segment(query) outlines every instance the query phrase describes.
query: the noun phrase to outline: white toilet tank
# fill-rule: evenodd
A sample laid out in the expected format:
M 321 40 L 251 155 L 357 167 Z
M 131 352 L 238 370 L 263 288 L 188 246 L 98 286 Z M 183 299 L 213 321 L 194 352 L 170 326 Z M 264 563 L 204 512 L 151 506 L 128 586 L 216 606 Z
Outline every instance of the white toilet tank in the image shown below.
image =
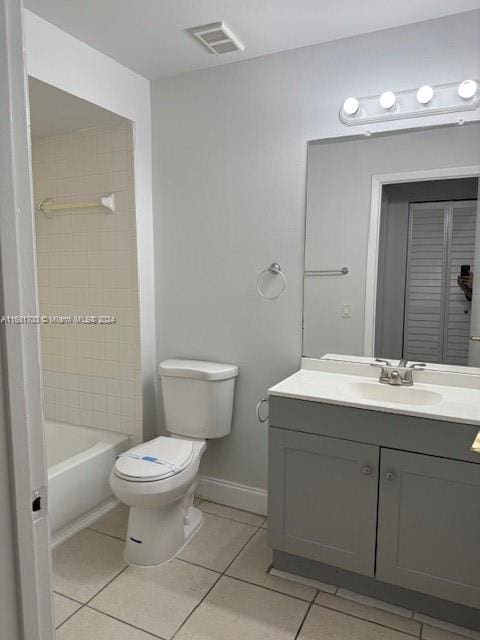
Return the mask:
M 193 360 L 171 359 L 160 363 L 159 369 L 165 416 L 166 428 L 171 434 L 189 437 L 210 439 L 222 437 L 230 433 L 231 428 L 235 380 L 239 369 L 235 365 Z

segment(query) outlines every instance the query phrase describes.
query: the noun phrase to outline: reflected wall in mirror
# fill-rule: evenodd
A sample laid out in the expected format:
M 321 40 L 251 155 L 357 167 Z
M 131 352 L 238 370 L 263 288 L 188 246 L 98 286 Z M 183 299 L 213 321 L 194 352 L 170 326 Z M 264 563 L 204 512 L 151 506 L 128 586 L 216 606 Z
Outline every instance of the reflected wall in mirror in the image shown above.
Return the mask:
M 480 343 L 470 339 L 480 335 L 480 278 L 475 278 L 475 263 L 480 276 L 480 225 L 477 221 L 480 165 L 480 124 L 474 124 L 404 131 L 367 137 L 311 142 L 308 146 L 308 166 L 305 258 L 303 355 L 317 357 L 331 353 L 442 363 L 453 366 L 480 365 Z M 343 267 L 348 267 L 348 274 L 340 274 Z

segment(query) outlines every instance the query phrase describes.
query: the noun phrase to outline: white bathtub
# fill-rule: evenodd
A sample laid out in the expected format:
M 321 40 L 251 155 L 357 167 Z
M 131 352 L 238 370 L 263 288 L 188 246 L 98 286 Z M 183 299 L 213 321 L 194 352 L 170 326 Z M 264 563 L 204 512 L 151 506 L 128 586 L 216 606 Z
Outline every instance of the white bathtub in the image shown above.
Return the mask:
M 130 437 L 122 434 L 56 422 L 47 421 L 45 426 L 48 472 L 48 508 L 52 546 L 58 544 L 92 522 L 116 502 L 109 484 L 109 476 L 118 454 L 130 448 Z

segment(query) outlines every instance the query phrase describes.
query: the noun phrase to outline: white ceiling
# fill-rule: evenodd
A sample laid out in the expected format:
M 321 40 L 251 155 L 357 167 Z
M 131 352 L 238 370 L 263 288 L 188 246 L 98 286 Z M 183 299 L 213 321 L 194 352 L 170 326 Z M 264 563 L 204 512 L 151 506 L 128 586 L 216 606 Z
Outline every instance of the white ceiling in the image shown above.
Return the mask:
M 29 78 L 29 90 L 31 129 L 32 137 L 39 138 L 62 134 L 93 127 L 117 124 L 125 121 L 125 119 L 111 112 L 33 78 Z
M 25 6 L 48 21 L 148 78 L 158 78 L 304 46 L 434 18 L 479 8 L 480 0 L 67 0 L 25 0 Z M 228 24 L 246 46 L 245 51 L 230 53 L 218 56 L 205 50 L 185 30 L 191 27 L 222 20 Z

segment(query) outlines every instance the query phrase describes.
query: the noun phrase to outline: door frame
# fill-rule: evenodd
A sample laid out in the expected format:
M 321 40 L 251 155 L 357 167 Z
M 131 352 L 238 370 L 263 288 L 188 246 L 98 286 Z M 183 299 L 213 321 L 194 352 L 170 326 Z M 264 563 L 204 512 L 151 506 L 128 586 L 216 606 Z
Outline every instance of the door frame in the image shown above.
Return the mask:
M 37 324 L 20 324 L 0 323 L 0 335 L 4 381 L 3 385 L 5 421 L 8 443 L 7 451 L 12 491 L 12 527 L 15 540 L 17 607 L 19 640 L 52 640 L 53 632 L 49 542 L 46 496 L 47 474 L 46 470 L 41 391 L 39 328 Z M 0 97 L 0 192 L 2 196 L 0 203 L 0 315 L 38 316 L 36 288 L 36 257 L 35 252 L 27 82 L 24 57 L 23 32 L 23 4 L 17 0 L 0 0 L 0 74 L 2 89 Z M 32 501 L 38 494 L 41 498 L 41 509 L 34 514 L 32 510 Z
M 389 184 L 426 181 L 440 179 L 451 179 L 475 177 L 480 177 L 480 164 L 454 167 L 380 174 L 373 174 L 371 184 L 371 197 L 367 255 L 364 318 L 364 356 L 373 357 L 375 350 L 375 331 L 378 270 L 378 259 L 380 240 L 380 229 L 382 196 L 383 186 Z

